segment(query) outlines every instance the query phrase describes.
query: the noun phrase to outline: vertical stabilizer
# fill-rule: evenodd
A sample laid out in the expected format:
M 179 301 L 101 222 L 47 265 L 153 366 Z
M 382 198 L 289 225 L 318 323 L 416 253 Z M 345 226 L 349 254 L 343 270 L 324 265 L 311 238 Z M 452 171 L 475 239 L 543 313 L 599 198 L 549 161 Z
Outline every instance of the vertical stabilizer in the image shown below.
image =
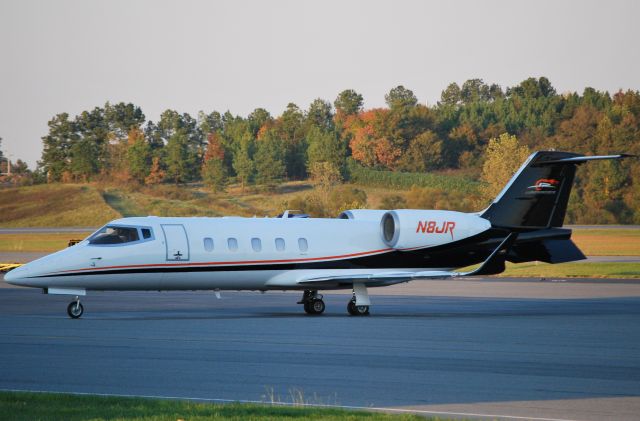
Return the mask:
M 540 151 L 532 154 L 516 173 L 481 216 L 487 219 L 496 227 L 518 230 L 541 229 L 562 226 L 564 219 L 577 165 L 591 160 L 606 159 L 621 159 L 630 155 L 585 156 L 573 153 L 549 151 Z

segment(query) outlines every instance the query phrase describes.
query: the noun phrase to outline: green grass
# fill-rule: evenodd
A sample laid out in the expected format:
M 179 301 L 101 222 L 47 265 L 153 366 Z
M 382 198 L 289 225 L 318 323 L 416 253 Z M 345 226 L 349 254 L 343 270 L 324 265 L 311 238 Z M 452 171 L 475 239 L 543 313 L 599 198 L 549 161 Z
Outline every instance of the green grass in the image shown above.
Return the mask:
M 576 244 L 586 255 L 593 256 L 605 255 L 624 256 L 635 256 L 640 255 L 640 230 L 590 229 L 582 229 L 578 230 L 573 230 L 572 238 Z
M 602 263 L 574 263 L 550 264 L 535 262 L 533 263 L 507 264 L 507 270 L 498 276 L 503 277 L 542 277 L 549 278 L 553 277 L 564 278 L 578 277 L 599 278 L 640 278 L 640 263 L 612 263 L 608 262 Z
M 481 183 L 463 176 L 451 174 L 425 173 L 410 173 L 376 170 L 366 168 L 357 163 L 353 160 L 348 160 L 348 166 L 351 183 L 367 186 L 385 187 L 391 190 L 405 190 L 410 188 L 414 185 L 421 187 L 433 188 L 448 191 L 455 191 L 467 194 L 473 194 L 477 193 L 480 187 Z
M 188 401 L 134 398 L 107 397 L 86 395 L 80 396 L 67 394 L 47 393 L 0 392 L 0 418 L 13 421 L 52 420 L 119 420 L 170 421 L 183 420 L 187 421 L 212 420 L 345 420 L 389 421 L 425 420 L 425 418 L 412 415 L 392 415 L 363 411 L 349 411 L 340 409 L 231 403 L 225 404 L 199 403 Z

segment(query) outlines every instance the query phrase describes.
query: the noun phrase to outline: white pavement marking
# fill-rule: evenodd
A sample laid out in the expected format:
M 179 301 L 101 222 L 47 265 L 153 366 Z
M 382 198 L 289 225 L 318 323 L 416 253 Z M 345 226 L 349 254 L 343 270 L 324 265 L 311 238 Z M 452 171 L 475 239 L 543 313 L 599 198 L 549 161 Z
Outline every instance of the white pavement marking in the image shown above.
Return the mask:
M 48 391 L 40 390 L 9 389 L 0 389 L 3 392 L 22 392 L 35 393 L 66 394 L 80 396 L 92 396 L 111 397 L 134 398 L 159 399 L 193 401 L 219 403 L 236 403 L 299 407 L 322 408 L 357 410 L 364 410 L 397 413 L 406 413 L 430 415 L 443 415 L 497 419 L 531 420 L 534 421 L 576 421 L 578 420 L 551 418 L 540 418 L 524 416 L 515 416 L 505 415 L 439 411 L 432 411 L 413 409 L 389 408 L 341 405 L 319 404 L 276 402 L 269 402 L 253 400 L 239 399 L 204 398 L 169 396 L 143 395 L 76 392 Z

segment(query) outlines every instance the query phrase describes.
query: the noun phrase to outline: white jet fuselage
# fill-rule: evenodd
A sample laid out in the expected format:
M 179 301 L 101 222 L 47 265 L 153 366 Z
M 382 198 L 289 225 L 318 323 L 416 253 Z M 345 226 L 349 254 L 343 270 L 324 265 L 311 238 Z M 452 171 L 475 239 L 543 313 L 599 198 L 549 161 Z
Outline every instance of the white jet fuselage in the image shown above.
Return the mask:
M 412 247 L 404 249 L 384 241 L 380 219 L 384 211 L 354 211 L 357 219 L 201 217 L 178 218 L 146 217 L 124 218 L 110 222 L 106 227 L 122 227 L 136 230 L 138 240 L 114 244 L 93 244 L 94 235 L 76 245 L 34 261 L 9 273 L 6 281 L 20 285 L 45 288 L 74 288 L 86 290 L 197 290 L 210 289 L 235 290 L 303 289 L 301 280 L 327 275 L 342 276 L 388 272 L 390 267 L 407 272 L 416 272 L 426 269 L 415 264 L 415 259 L 403 267 L 402 258 L 410 250 L 439 246 L 476 235 L 490 228 L 488 221 L 474 214 L 443 211 L 422 211 L 408 219 L 401 221 L 397 229 L 410 239 Z

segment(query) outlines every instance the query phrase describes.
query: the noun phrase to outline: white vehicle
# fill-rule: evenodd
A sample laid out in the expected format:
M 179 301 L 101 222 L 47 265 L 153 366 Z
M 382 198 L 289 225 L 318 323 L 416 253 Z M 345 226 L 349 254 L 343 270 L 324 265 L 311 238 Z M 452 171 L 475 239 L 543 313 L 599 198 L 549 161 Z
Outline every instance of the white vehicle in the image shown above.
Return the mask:
M 562 227 L 576 166 L 589 160 L 622 158 L 628 155 L 594 156 L 589 157 L 570 153 L 542 151 L 532 154 L 488 208 L 478 214 L 436 210 L 348 210 L 335 219 L 295 217 L 287 212 L 278 218 L 136 217 L 114 220 L 78 244 L 12 270 L 5 275 L 5 281 L 11 284 L 39 288 L 49 294 L 67 294 L 76 296 L 67 309 L 70 317 L 78 318 L 84 313 L 79 297 L 96 290 L 304 290 L 300 302 L 308 314 L 321 314 L 326 307 L 318 291 L 329 289 L 353 289 L 353 296 L 346 307 L 350 315 L 369 315 L 370 300 L 366 289 L 416 280 L 441 279 L 472 275 L 487 275 L 503 272 L 506 260 L 513 262 L 538 261 L 558 263 L 583 259 L 583 255 L 570 239 L 571 231 Z M 473 272 L 454 272 L 455 268 L 476 264 L 484 263 Z M 544 184 L 544 189 L 528 188 Z

